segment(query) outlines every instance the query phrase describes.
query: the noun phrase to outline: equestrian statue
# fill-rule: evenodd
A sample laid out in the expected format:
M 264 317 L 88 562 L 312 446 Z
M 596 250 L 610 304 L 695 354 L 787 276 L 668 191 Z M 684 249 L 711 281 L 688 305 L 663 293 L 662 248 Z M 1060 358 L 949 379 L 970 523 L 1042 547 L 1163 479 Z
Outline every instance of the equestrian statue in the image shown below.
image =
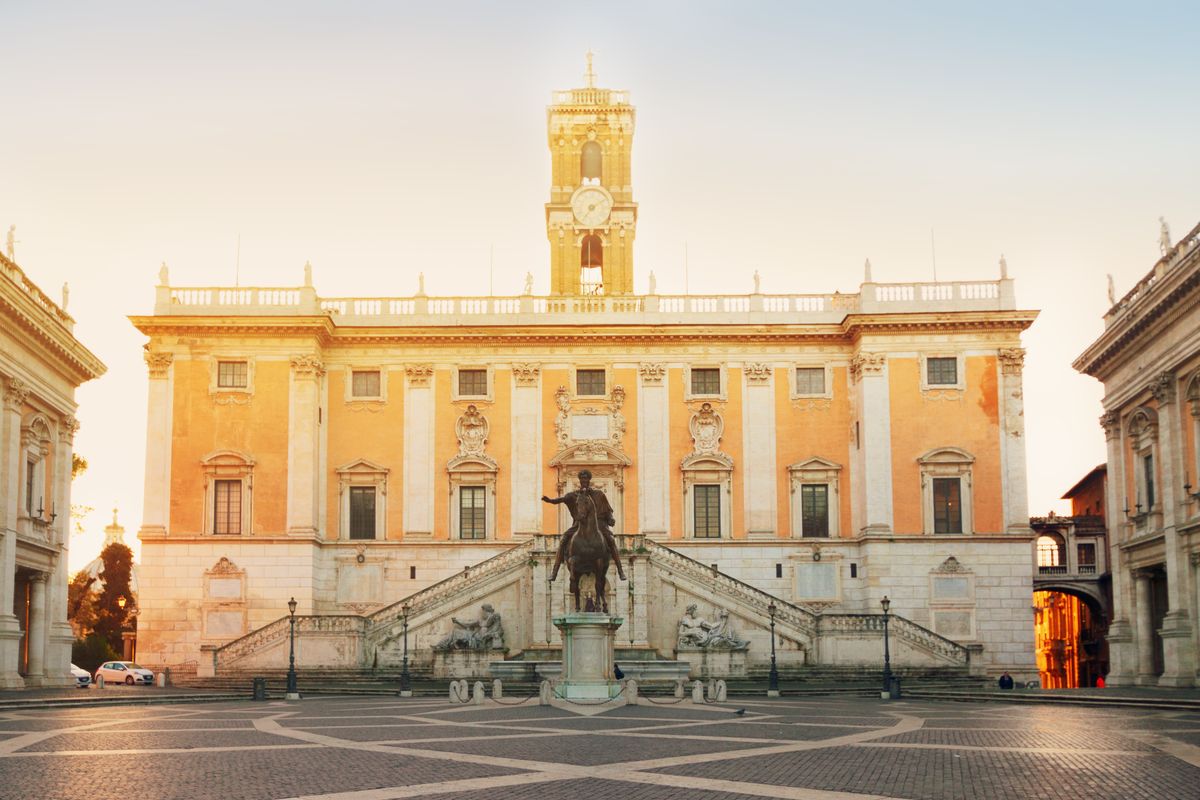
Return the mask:
M 612 528 L 616 521 L 611 506 L 603 491 L 590 486 L 591 472 L 583 469 L 578 475 L 580 488 L 557 498 L 542 497 L 543 502 L 554 504 L 565 504 L 572 515 L 573 524 L 563 533 L 549 580 L 555 581 L 561 565 L 565 560 L 570 576 L 570 588 L 575 600 L 575 611 L 581 610 L 579 581 L 583 575 L 592 574 L 595 581 L 596 605 L 607 614 L 606 582 L 607 572 L 610 562 L 615 564 L 620 580 L 626 580 Z

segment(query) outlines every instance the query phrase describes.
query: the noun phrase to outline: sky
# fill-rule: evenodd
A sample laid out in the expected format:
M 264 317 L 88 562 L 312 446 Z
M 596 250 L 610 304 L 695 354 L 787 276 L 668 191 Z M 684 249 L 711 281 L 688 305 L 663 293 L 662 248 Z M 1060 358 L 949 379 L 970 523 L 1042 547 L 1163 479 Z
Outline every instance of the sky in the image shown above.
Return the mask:
M 1024 339 L 1030 513 L 1069 510 L 1059 496 L 1104 457 L 1099 384 L 1069 365 L 1101 331 L 1108 272 L 1121 295 L 1154 265 L 1161 215 L 1178 238 L 1200 220 L 1200 158 L 1197 154 L 1200 7 L 1193 3 L 724 3 L 643 1 L 634 3 L 218 2 L 187 4 L 5 2 L 0 135 L 0 225 L 17 224 L 17 261 L 51 297 L 68 281 L 77 336 L 109 366 L 106 376 L 81 387 L 77 450 L 91 465 L 73 486 L 73 501 L 93 509 L 71 547 L 72 570 L 96 556 L 114 506 L 134 548 L 141 514 L 147 380 L 139 335 L 125 316 L 151 312 L 158 266 L 166 261 L 174 285 L 299 285 L 306 259 L 322 296 L 413 294 L 421 271 L 431 294 L 518 294 L 528 270 L 539 294 L 548 290 L 549 261 L 543 213 L 550 183 L 544 112 L 552 90 L 581 86 L 585 51 L 594 50 L 598 85 L 630 90 L 638 115 L 633 168 L 639 219 L 634 268 L 640 292 L 653 268 L 661 294 L 684 291 L 684 246 L 691 292 L 749 293 L 757 269 L 766 293 L 856 291 L 868 257 L 878 282 L 929 280 L 947 280 L 994 279 L 1003 252 L 1022 307 L 1042 310 Z

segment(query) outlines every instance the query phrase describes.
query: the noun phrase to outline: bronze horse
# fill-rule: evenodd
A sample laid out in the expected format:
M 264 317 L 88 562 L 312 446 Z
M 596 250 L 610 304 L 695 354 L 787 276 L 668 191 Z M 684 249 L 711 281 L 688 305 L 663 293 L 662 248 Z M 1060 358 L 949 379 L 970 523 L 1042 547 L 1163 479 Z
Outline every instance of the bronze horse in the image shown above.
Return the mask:
M 604 613 L 608 612 L 606 589 L 607 574 L 610 558 L 606 541 L 598 526 L 595 503 L 586 493 L 580 493 L 576 502 L 576 518 L 578 529 L 571 539 L 566 560 L 570 576 L 570 590 L 574 597 L 576 611 L 581 611 L 580 592 L 580 580 L 583 575 L 592 574 L 595 581 L 596 607 Z

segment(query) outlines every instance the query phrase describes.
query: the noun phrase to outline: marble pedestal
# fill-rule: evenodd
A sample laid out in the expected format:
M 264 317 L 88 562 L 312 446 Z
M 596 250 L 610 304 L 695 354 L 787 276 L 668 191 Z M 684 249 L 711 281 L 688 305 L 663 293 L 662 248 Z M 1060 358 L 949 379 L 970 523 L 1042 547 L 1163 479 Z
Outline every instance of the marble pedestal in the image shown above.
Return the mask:
M 613 676 L 615 631 L 621 626 L 623 619 L 602 613 L 588 612 L 573 612 L 554 618 L 553 623 L 562 632 L 563 646 L 563 665 L 562 678 L 555 688 L 555 696 L 567 700 L 607 700 L 619 695 L 622 686 Z

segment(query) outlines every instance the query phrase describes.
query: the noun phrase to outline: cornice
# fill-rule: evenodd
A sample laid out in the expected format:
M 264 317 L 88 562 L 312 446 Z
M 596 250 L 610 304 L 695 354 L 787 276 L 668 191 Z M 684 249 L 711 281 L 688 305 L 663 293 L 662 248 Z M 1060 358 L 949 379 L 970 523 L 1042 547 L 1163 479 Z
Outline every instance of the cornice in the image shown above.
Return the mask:
M 100 377 L 106 372 L 106 366 L 71 334 L 56 323 L 52 326 L 42 323 L 5 292 L 0 292 L 0 318 L 31 337 L 45 349 L 47 355 L 56 361 L 56 365 L 78 384 Z

